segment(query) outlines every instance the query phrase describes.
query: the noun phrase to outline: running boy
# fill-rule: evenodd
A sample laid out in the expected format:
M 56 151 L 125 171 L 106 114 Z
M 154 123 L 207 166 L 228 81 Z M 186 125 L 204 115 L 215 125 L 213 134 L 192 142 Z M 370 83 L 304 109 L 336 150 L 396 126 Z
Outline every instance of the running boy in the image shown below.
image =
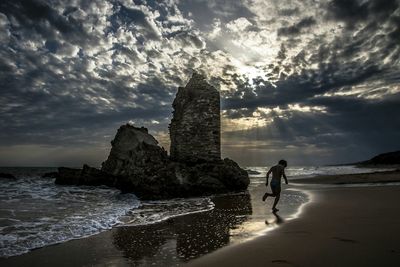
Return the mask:
M 266 186 L 268 186 L 268 182 L 269 176 L 272 172 L 272 177 L 270 186 L 272 191 L 272 194 L 266 192 L 262 198 L 264 202 L 268 196 L 276 197 L 273 204 L 272 211 L 276 212 L 280 210 L 276 208 L 276 206 L 280 198 L 281 188 L 281 177 L 285 178 L 285 183 L 288 184 L 288 181 L 286 176 L 284 170 L 287 166 L 287 161 L 283 160 L 280 160 L 278 164 L 270 168 L 266 175 Z

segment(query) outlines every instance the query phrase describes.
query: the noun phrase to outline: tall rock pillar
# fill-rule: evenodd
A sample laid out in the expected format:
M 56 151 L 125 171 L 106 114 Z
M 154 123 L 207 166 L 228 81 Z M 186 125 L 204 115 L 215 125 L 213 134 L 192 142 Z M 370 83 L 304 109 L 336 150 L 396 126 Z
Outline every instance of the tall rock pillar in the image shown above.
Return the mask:
M 212 86 L 207 83 L 202 75 L 195 73 L 185 87 L 179 87 L 176 97 L 173 103 L 173 117 L 169 127 L 171 143 L 170 152 L 171 158 L 175 161 L 192 163 L 205 162 L 213 162 L 221 160 L 220 139 L 220 96 L 218 91 Z

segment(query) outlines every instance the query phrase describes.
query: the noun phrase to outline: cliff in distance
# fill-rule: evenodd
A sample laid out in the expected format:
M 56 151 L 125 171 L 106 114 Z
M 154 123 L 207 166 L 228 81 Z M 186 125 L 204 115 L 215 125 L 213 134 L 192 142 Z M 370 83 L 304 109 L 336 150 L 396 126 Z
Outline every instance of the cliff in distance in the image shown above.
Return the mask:
M 392 151 L 394 152 L 389 152 L 380 154 L 368 160 L 356 163 L 354 164 L 361 166 L 367 166 L 386 165 L 400 165 L 400 151 Z

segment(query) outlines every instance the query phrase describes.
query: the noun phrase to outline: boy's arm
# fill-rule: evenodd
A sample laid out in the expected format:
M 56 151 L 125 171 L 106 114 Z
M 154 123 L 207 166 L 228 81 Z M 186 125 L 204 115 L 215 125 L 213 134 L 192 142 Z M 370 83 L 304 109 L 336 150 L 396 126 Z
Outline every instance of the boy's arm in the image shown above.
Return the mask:
M 269 176 L 272 171 L 272 168 L 270 168 L 266 175 L 266 186 L 268 186 L 268 182 Z
M 283 177 L 285 181 L 286 184 L 288 184 L 288 181 L 285 173 L 283 170 Z

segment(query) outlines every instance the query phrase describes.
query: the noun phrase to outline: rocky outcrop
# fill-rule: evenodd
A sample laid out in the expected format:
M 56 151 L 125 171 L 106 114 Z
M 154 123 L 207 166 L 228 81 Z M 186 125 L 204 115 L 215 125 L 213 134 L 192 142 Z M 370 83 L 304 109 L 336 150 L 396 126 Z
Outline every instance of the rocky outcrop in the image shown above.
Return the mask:
M 229 159 L 221 160 L 220 155 L 220 120 L 219 93 L 214 88 L 207 84 L 202 76 L 195 73 L 185 88 L 179 88 L 174 104 L 174 112 L 170 127 L 171 147 L 171 157 L 163 148 L 159 146 L 157 140 L 143 127 L 139 128 L 129 124 L 120 127 L 114 139 L 111 143 L 112 147 L 107 160 L 103 162 L 101 170 L 84 165 L 83 169 L 59 168 L 56 184 L 97 185 L 103 185 L 112 186 L 120 189 L 124 192 L 132 192 L 142 199 L 160 199 L 197 196 L 245 190 L 250 182 L 247 172 L 239 167 L 237 163 Z
M 16 178 L 13 174 L 7 173 L 0 173 L 0 178 L 5 179 L 16 179 Z
M 171 143 L 170 150 L 171 159 L 180 162 L 212 162 L 221 159 L 220 146 L 220 96 L 218 91 L 206 82 L 204 76 L 194 73 L 188 84 L 184 87 L 179 87 L 176 97 L 173 103 L 173 117 L 169 127 Z
M 80 184 L 79 181 L 80 179 L 81 169 L 76 169 L 64 167 L 59 167 L 58 170 L 58 174 L 55 181 L 56 184 L 65 185 L 76 185 Z
M 112 147 L 107 160 L 102 165 L 102 171 L 118 176 L 134 177 L 135 176 L 140 177 L 144 175 L 150 175 L 159 169 L 164 168 L 168 161 L 169 161 L 167 153 L 164 149 L 159 146 L 157 140 L 152 135 L 148 134 L 148 130 L 143 127 L 141 129 L 128 124 L 120 127 L 114 139 L 111 143 Z
M 117 177 L 110 174 L 89 166 L 85 164 L 82 169 L 78 169 L 63 167 L 58 167 L 58 174 L 55 181 L 56 184 L 65 185 L 90 185 L 94 186 L 103 185 L 111 186 L 115 187 Z
M 59 173 L 57 172 L 48 172 L 44 173 L 41 177 L 42 178 L 57 178 Z
M 214 162 L 206 162 L 194 164 L 189 164 L 172 160 L 168 157 L 167 153 L 149 133 L 146 128 L 138 128 L 131 125 L 125 125 L 120 127 L 113 141 L 111 142 L 112 146 L 110 154 L 108 158 L 102 165 L 101 171 L 110 174 L 114 177 L 119 177 L 114 181 L 115 186 L 126 192 L 134 192 L 139 197 L 143 199 L 156 199 L 180 197 L 197 196 L 207 194 L 226 192 L 246 189 L 248 182 L 247 173 L 243 170 L 234 162 L 228 159 L 223 160 L 219 159 Z
M 149 134 L 146 128 L 138 128 L 128 124 L 120 127 L 112 143 L 112 148 L 107 160 L 102 165 L 102 171 L 111 175 L 119 177 L 115 183 L 118 188 L 125 192 L 133 191 L 139 196 L 146 198 L 151 198 L 151 194 L 157 196 L 153 198 L 168 198 L 172 193 L 170 187 L 177 187 L 179 182 L 175 175 L 174 168 L 165 150 L 159 146 L 157 141 L 153 136 Z

